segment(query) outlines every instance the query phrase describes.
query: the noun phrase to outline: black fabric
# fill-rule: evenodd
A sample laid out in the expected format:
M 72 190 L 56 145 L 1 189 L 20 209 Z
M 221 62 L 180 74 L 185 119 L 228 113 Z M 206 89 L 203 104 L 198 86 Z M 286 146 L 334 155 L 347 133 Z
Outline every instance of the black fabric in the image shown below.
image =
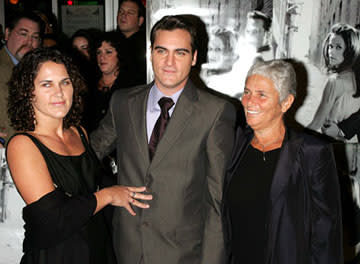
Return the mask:
M 342 121 L 338 124 L 339 128 L 343 131 L 345 139 L 350 139 L 355 135 L 357 135 L 358 140 L 360 140 L 360 110 L 359 110 L 346 119 Z
M 121 42 L 122 41 L 125 47 L 126 52 L 124 53 L 125 57 L 125 62 L 127 66 L 128 70 L 128 75 L 123 80 L 126 82 L 130 82 L 134 85 L 141 85 L 146 84 L 146 34 L 145 30 L 140 30 L 127 38 L 119 30 L 118 32 L 122 38 Z
M 23 216 L 25 223 L 25 237 L 23 246 L 24 254 L 20 264 L 56 264 L 89 263 L 93 264 L 102 263 L 115 263 L 110 235 L 102 212 L 93 215 L 96 205 L 96 199 L 93 193 L 98 189 L 99 164 L 95 154 L 90 148 L 83 132 L 78 129 L 86 151 L 77 156 L 66 156 L 60 155 L 50 150 L 32 135 L 25 133 L 20 133 L 29 137 L 40 150 L 44 158 L 53 181 L 57 187 L 55 191 L 47 194 L 37 201 L 26 206 L 23 210 Z
M 267 236 L 266 227 L 268 206 L 270 195 L 270 189 L 276 165 L 280 152 L 280 148 L 265 153 L 266 157 L 266 161 L 264 161 L 262 152 L 250 146 L 249 146 L 234 176 L 231 180 L 227 194 L 228 207 L 230 212 L 230 217 L 232 225 L 232 241 L 231 245 L 234 259 L 233 263 L 250 264 L 263 264 L 265 261 L 265 252 Z

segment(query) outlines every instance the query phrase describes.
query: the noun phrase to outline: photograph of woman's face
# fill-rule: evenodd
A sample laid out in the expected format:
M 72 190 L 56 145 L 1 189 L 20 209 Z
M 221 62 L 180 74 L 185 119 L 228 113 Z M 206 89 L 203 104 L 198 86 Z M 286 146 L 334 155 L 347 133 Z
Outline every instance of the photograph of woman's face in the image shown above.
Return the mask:
M 332 67 L 338 67 L 344 60 L 344 52 L 346 48 L 345 43 L 343 39 L 340 35 L 334 34 L 332 34 L 329 39 L 328 50 L 329 66 Z
M 218 37 L 214 37 L 210 42 L 209 40 L 208 55 L 208 68 L 211 69 L 221 69 L 224 65 L 223 66 L 224 60 L 224 48 L 225 50 L 224 44 L 220 38 Z

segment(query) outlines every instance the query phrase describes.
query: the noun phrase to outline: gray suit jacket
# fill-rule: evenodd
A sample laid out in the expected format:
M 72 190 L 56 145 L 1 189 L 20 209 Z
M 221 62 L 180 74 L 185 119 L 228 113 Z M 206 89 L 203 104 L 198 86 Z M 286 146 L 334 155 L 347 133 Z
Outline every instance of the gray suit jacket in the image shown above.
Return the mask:
M 111 100 L 107 115 L 91 136 L 92 145 L 100 158 L 109 152 L 116 144 L 118 159 L 118 184 L 130 186 L 146 186 L 154 197 L 150 204 L 150 208 L 145 210 L 135 208 L 137 215 L 132 217 L 124 208 L 116 208 L 113 221 L 114 237 L 114 245 L 118 263 L 125 264 L 138 263 L 142 255 L 144 264 L 179 263 L 213 263 L 220 264 L 224 263 L 224 246 L 221 219 L 221 203 L 225 169 L 230 157 L 234 138 L 235 110 L 231 104 L 204 91 L 196 88 L 191 81 L 188 81 L 176 105 L 170 121 L 151 162 L 149 158 L 146 125 L 146 107 L 148 94 L 152 84 L 115 92 Z
M 0 95 L 1 93 L 0 100 L 0 127 L 5 129 L 1 132 L 4 132 L 8 134 L 7 138 L 11 138 L 10 137 L 14 132 L 13 128 L 10 125 L 10 121 L 9 123 L 7 112 L 7 108 L 8 88 L 7 83 L 10 79 L 14 65 L 11 59 L 7 53 L 6 52 L 4 48 L 3 47 L 0 51 Z

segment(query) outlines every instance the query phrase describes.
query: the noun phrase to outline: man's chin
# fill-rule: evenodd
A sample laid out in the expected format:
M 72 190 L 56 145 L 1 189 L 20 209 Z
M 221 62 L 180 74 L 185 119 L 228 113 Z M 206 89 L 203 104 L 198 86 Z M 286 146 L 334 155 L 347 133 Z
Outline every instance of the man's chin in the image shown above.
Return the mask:
M 15 55 L 15 58 L 19 60 L 20 60 L 29 52 L 33 50 L 31 49 L 27 49 L 25 50 L 21 50 L 21 52 L 17 52 Z

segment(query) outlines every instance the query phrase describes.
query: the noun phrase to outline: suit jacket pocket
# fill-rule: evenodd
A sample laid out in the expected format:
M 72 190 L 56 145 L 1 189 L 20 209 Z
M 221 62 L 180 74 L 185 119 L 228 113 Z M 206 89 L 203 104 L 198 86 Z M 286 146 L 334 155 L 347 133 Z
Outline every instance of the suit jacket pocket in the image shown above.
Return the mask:
M 190 225 L 182 226 L 176 229 L 176 241 L 179 242 L 187 241 L 198 240 L 200 241 L 202 239 L 203 231 L 203 225 L 201 224 L 192 224 Z

